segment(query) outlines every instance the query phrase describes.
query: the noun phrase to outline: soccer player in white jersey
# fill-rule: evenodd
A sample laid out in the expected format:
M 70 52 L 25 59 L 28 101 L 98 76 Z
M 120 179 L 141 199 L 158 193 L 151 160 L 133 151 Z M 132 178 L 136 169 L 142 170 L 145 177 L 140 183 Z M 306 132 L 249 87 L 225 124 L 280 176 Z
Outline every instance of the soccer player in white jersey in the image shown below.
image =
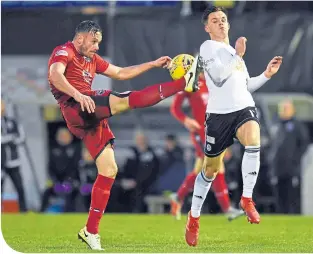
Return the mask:
M 234 49 L 229 43 L 228 33 L 230 26 L 228 22 L 227 16 L 223 8 L 215 7 L 210 7 L 205 10 L 202 19 L 205 30 L 209 35 L 211 40 L 207 40 L 201 45 L 199 57 L 197 61 L 202 66 L 207 86 L 210 92 L 207 105 L 206 118 L 206 128 L 205 157 L 202 171 L 198 175 L 195 181 L 191 210 L 188 214 L 185 236 L 186 242 L 191 246 L 196 246 L 198 241 L 199 233 L 199 223 L 201 208 L 213 181 L 216 175 L 222 167 L 223 159 L 226 148 L 232 145 L 235 137 L 245 148 L 242 163 L 243 192 L 240 204 L 241 208 L 244 210 L 250 223 L 260 223 L 260 217 L 255 207 L 252 197 L 253 189 L 257 180 L 260 162 L 260 128 L 254 101 L 251 95 L 252 92 L 259 88 L 275 74 L 279 69 L 282 62 L 282 57 L 278 56 L 274 57 L 269 63 L 264 72 L 258 76 L 250 78 L 243 59 L 246 49 L 246 38 L 241 37 L 237 40 Z

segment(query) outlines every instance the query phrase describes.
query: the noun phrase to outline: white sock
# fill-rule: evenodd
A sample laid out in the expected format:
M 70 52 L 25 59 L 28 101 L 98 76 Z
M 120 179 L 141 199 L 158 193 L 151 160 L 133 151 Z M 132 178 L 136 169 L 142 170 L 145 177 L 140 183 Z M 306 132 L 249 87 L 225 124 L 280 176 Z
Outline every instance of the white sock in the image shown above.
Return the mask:
M 199 217 L 201 212 L 202 207 L 205 200 L 208 192 L 214 179 L 210 179 L 206 177 L 203 170 L 197 175 L 195 182 L 192 200 L 191 211 L 191 216 L 195 218 Z
M 253 190 L 256 183 L 259 171 L 260 163 L 260 147 L 258 146 L 246 146 L 242 162 L 242 168 L 243 190 L 243 197 L 252 198 Z

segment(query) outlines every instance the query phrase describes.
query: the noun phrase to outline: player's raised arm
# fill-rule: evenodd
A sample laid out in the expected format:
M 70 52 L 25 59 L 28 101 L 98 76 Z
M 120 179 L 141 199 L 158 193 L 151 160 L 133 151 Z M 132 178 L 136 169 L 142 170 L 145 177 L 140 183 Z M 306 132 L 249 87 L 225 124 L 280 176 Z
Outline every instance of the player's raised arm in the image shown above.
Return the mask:
M 266 69 L 261 75 L 255 77 L 249 78 L 247 83 L 248 89 L 250 92 L 254 92 L 267 82 L 271 77 L 277 73 L 282 63 L 282 57 L 280 56 L 276 56 L 271 60 Z
M 160 67 L 166 68 L 170 62 L 171 58 L 167 56 L 163 56 L 156 60 L 138 65 L 131 66 L 127 67 L 119 67 L 112 64 L 109 64 L 107 68 L 102 72 L 98 72 L 111 78 L 119 80 L 126 80 L 134 78 L 148 71 L 153 68 Z M 100 58 L 97 62 L 101 62 Z

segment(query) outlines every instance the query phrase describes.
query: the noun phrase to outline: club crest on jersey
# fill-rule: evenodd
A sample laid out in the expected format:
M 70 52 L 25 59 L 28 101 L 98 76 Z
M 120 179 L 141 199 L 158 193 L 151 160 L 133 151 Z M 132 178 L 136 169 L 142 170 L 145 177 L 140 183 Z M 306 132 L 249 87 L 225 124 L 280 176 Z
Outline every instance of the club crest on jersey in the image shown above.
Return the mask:
M 91 58 L 87 57 L 83 56 L 85 57 L 83 57 L 85 61 L 89 63 L 90 61 L 91 63 Z
M 84 79 L 87 83 L 91 84 L 93 77 L 92 76 L 88 71 L 84 70 L 83 70 L 82 74 Z
M 55 56 L 68 56 L 68 52 L 65 50 L 58 50 L 55 54 Z

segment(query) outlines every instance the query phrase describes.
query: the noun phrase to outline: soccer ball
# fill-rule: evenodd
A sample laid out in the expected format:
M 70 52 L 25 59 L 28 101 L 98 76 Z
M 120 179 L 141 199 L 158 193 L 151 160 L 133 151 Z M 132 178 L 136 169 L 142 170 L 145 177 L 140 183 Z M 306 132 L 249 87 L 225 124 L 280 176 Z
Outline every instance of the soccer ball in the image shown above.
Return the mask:
M 177 80 L 183 77 L 187 72 L 190 68 L 192 64 L 195 59 L 192 55 L 186 54 L 182 54 L 175 56 L 172 60 L 169 66 L 169 68 L 170 76 L 171 76 L 173 80 Z

